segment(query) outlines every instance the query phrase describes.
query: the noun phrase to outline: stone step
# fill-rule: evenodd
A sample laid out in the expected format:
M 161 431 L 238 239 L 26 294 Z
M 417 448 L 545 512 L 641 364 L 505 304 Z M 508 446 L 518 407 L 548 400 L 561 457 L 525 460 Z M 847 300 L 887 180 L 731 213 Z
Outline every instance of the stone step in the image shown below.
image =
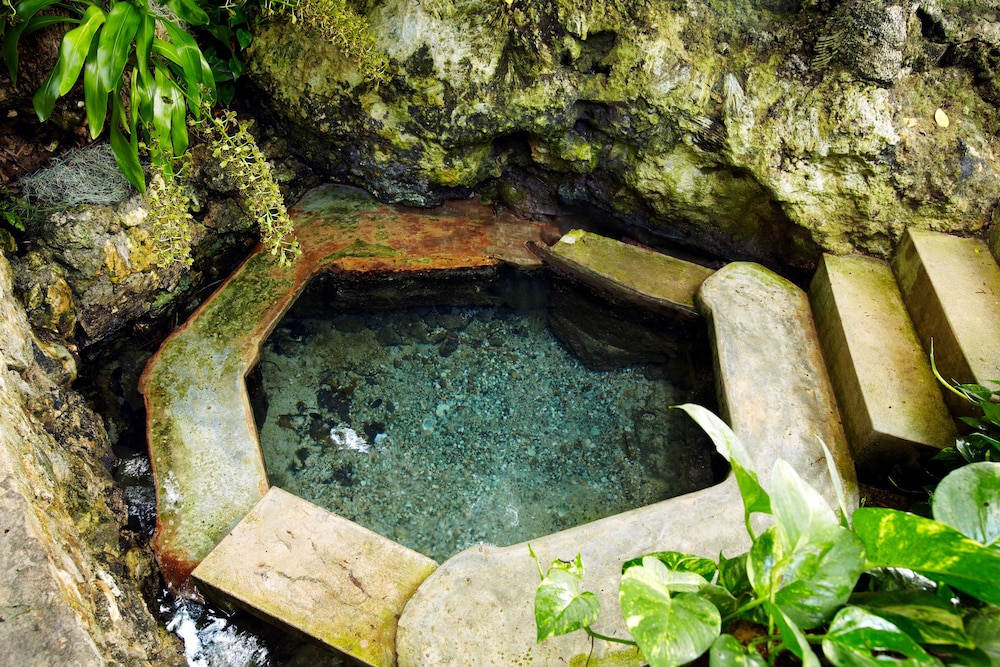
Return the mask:
M 825 255 L 810 285 L 810 296 L 817 327 L 846 432 L 860 474 L 882 478 L 888 474 L 900 475 L 915 472 L 924 457 L 954 443 L 955 426 L 945 406 L 939 385 L 931 371 L 928 357 L 917 337 L 890 268 L 886 262 L 864 256 L 837 256 Z
M 529 242 L 528 247 L 545 263 L 555 269 L 614 297 L 639 304 L 650 309 L 694 317 L 698 315 L 694 300 L 695 294 L 703 282 L 713 273 L 712 269 L 651 250 L 580 230 L 571 230 L 551 247 Z
M 922 344 L 929 350 L 932 340 L 937 367 L 945 379 L 965 383 L 989 383 L 1000 379 L 1000 279 L 1000 269 L 994 260 L 986 242 L 977 239 L 963 238 L 922 230 L 908 229 L 891 263 L 904 300 Z M 967 405 L 951 402 L 953 397 L 947 396 L 953 410 L 968 409 Z
M 373 667 L 387 667 L 396 664 L 396 624 L 405 604 L 425 578 L 438 567 L 436 562 L 397 543 L 273 486 L 253 509 L 191 573 L 200 590 L 221 606 L 239 606 L 277 625 L 300 631 Z

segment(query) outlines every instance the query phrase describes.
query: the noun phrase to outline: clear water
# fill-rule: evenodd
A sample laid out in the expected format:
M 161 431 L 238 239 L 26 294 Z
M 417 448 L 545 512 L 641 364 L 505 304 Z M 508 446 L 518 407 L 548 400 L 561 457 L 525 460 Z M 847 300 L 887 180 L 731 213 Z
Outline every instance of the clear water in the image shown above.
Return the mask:
M 258 406 L 261 442 L 272 483 L 440 561 L 476 543 L 512 544 L 707 486 L 712 482 L 708 445 L 683 424 L 681 412 L 668 409 L 711 384 L 710 375 L 687 364 L 690 350 L 628 323 L 604 325 L 606 342 L 592 324 L 602 318 L 579 308 L 580 300 L 561 298 L 571 305 L 553 305 L 552 290 L 538 279 L 521 277 L 474 297 L 478 306 L 427 305 L 444 298 L 419 288 L 421 305 L 386 308 L 384 299 L 367 299 L 365 289 L 316 291 L 281 321 L 261 352 L 259 368 L 266 407 Z M 699 388 L 667 376 L 679 366 L 700 379 Z M 389 286 L 377 293 L 413 292 L 413 286 Z M 568 350 L 565 341 L 584 351 L 587 364 Z M 329 303 L 355 305 L 349 310 L 332 310 Z

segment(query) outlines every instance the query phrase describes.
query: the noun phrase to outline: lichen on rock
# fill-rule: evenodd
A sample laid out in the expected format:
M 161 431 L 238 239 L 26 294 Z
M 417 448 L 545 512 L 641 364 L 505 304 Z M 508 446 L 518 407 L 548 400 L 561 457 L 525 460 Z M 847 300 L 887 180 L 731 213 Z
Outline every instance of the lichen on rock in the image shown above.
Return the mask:
M 426 205 L 481 190 L 514 195 L 521 207 L 539 212 L 586 207 L 624 222 L 734 258 L 751 258 L 778 265 L 811 266 L 819 251 L 889 253 L 905 225 L 971 232 L 985 225 L 996 202 L 997 170 L 992 148 L 998 119 L 990 81 L 989 31 L 973 19 L 996 20 L 988 2 L 960 9 L 950 3 L 844 2 L 827 11 L 824 3 L 735 0 L 650 2 L 586 1 L 386 0 L 367 4 L 369 24 L 390 60 L 389 80 L 376 88 L 365 83 L 336 49 L 276 23 L 260 31 L 250 52 L 249 73 L 287 130 L 291 145 L 325 174 L 366 187 L 385 200 Z M 934 123 L 933 111 L 942 106 L 959 121 L 944 129 Z M 957 58 L 942 57 L 950 43 Z

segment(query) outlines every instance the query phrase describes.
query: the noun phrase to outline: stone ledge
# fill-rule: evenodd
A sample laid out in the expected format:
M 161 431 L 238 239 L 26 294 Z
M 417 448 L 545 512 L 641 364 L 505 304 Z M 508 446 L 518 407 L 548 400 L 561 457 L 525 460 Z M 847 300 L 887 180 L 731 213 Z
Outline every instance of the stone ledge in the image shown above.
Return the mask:
M 395 664 L 396 622 L 405 605 L 422 581 L 438 566 L 436 562 L 393 541 L 273 486 L 254 508 L 191 574 L 213 599 L 232 602 L 277 625 L 300 631 L 373 667 L 389 667 Z
M 699 316 L 694 301 L 699 286 L 713 273 L 712 269 L 653 251 L 581 230 L 572 230 L 551 247 L 529 242 L 528 248 L 547 264 L 556 270 L 615 297 L 658 311 L 694 317 Z

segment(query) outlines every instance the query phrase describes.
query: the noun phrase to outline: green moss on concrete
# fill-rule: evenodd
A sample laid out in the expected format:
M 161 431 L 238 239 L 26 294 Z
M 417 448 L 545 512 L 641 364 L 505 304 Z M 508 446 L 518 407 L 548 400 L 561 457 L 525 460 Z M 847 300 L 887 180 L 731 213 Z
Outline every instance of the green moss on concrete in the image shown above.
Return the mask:
M 321 261 L 322 264 L 327 264 L 339 259 L 347 257 L 397 257 L 404 254 L 388 245 L 376 243 L 369 243 L 360 239 L 356 239 L 351 244 L 341 249 L 324 257 Z
M 256 254 L 250 258 L 239 273 L 232 279 L 223 292 L 213 299 L 197 322 L 198 330 L 205 339 L 217 339 L 222 346 L 244 337 L 254 331 L 264 313 L 275 305 L 276 300 L 293 288 L 296 282 L 291 268 L 281 268 L 272 256 L 265 254 Z

